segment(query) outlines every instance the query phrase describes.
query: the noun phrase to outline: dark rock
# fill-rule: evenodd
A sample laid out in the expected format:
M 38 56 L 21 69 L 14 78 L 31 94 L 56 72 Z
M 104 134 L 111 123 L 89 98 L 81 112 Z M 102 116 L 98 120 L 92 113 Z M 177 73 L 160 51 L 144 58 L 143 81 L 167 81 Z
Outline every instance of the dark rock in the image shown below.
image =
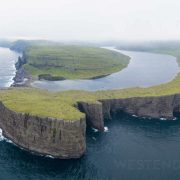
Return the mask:
M 78 107 L 80 111 L 85 113 L 86 114 L 86 118 L 87 124 L 94 128 L 95 128 L 101 131 L 104 131 L 104 122 L 102 110 L 102 104 L 100 102 L 94 103 L 78 102 Z
M 103 116 L 106 117 L 110 118 L 112 113 L 119 111 L 123 111 L 132 115 L 136 115 L 141 117 L 158 118 L 174 119 L 174 115 L 175 108 L 177 112 L 180 104 L 180 100 L 179 102 L 180 95 L 172 95 L 170 96 L 150 97 L 138 97 L 122 99 L 121 99 L 101 100 L 103 108 Z
M 38 76 L 38 79 L 41 80 L 54 81 L 60 81 L 65 80 L 65 78 L 60 76 L 53 76 L 49 74 L 42 74 Z
M 18 60 L 15 65 L 16 69 L 19 70 L 25 63 L 26 65 L 26 59 L 24 54 L 21 58 L 19 55 Z
M 176 113 L 180 113 L 180 93 L 175 95 L 151 97 L 137 97 L 121 99 L 114 99 L 98 100 L 102 103 L 94 103 L 78 102 L 78 106 L 80 110 L 86 114 L 88 124 L 97 129 L 102 130 L 104 129 L 104 119 L 111 119 L 111 115 L 116 112 L 121 111 L 125 112 L 131 115 L 136 115 L 136 116 L 149 118 L 156 119 L 162 118 L 170 120 L 174 119 L 174 114 Z

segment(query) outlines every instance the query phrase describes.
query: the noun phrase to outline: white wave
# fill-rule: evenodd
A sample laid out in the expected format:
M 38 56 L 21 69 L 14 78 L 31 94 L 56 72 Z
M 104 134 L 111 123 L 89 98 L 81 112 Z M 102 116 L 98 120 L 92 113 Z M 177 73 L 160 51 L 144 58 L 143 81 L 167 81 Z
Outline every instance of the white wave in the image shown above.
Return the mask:
M 163 121 L 168 119 L 164 118 L 160 118 L 160 120 L 161 120 Z
M 5 139 L 4 135 L 3 137 L 3 132 L 1 128 L 0 130 L 0 141 L 4 141 Z
M 93 128 L 91 129 L 95 132 L 98 132 L 98 129 Z
M 56 158 L 51 155 L 47 155 L 44 157 L 54 159 Z
M 0 127 L 0 141 L 5 141 L 9 143 L 14 143 L 12 141 L 3 136 L 3 131 Z
M 104 127 L 104 132 L 109 132 L 109 131 L 108 127 Z

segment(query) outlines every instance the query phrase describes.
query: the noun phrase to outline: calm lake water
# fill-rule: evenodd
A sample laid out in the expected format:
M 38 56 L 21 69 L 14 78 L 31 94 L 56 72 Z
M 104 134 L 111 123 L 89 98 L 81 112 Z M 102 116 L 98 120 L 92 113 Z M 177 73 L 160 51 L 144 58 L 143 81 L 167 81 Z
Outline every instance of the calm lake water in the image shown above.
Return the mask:
M 17 53 L 12 51 L 7 48 L 0 48 L 0 88 L 5 87 L 9 87 L 13 82 L 13 78 L 15 75 L 16 70 L 15 67 L 15 63 L 18 59 L 18 55 L 19 56 L 21 55 Z
M 180 180 L 180 119 L 175 121 L 154 121 L 139 119 L 123 114 L 115 116 L 112 120 L 106 121 L 106 125 L 110 131 L 102 133 L 93 131 L 92 129 L 88 129 L 87 136 L 87 152 L 85 156 L 78 160 L 59 160 L 36 156 L 22 150 L 9 143 L 2 141 L 0 143 L 0 180 L 7 180 L 11 179 L 16 180 L 93 180 L 115 180 L 119 179 L 124 180 Z
M 176 58 L 172 56 L 168 55 L 157 54 L 151 53 L 142 52 L 124 51 L 117 50 L 111 47 L 112 48 L 105 48 L 122 53 L 131 57 L 130 63 L 129 63 L 128 67 L 119 72 L 115 73 L 103 78 L 92 80 L 77 80 L 51 81 L 37 81 L 31 84 L 37 88 L 46 89 L 52 91 L 77 90 L 86 90 L 91 91 L 104 90 L 115 89 L 135 87 L 147 87 L 152 86 L 171 81 L 176 75 L 180 70 L 179 66 L 177 65 Z

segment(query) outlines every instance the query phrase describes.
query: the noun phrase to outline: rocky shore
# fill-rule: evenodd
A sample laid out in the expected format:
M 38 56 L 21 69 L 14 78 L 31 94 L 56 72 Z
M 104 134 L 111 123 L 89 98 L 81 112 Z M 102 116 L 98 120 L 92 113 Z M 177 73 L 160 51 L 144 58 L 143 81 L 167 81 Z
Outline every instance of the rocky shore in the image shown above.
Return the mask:
M 104 129 L 104 119 L 111 119 L 112 114 L 123 111 L 131 115 L 135 115 L 141 117 L 152 118 L 152 120 L 162 118 L 170 120 L 174 119 L 174 113 L 180 113 L 180 94 L 176 94 L 174 95 L 165 96 L 157 97 L 137 97 L 122 99 L 112 99 L 100 100 L 96 103 L 80 102 L 77 103 L 77 108 L 82 112 L 84 112 L 85 116 L 84 118 L 78 120 L 72 121 L 34 116 L 29 114 L 25 114 L 17 113 L 9 109 L 2 104 L 4 103 L 0 103 L 0 127 L 3 131 L 3 134 L 9 139 L 19 146 L 30 151 L 46 155 L 50 155 L 61 159 L 80 158 L 86 151 L 86 124 L 101 131 L 105 130 Z
M 29 85 L 32 80 L 32 76 L 26 72 L 24 68 L 23 67 L 24 64 L 26 64 L 26 57 L 24 53 L 23 52 L 23 56 L 18 58 L 18 60 L 16 64 L 15 63 L 16 70 L 16 74 L 14 78 L 13 77 L 14 83 L 10 86 L 15 87 L 22 87 L 29 86 Z
M 164 118 L 162 119 L 172 120 L 175 118 L 173 114 L 180 113 L 180 94 L 176 94 L 174 95 L 165 96 L 149 97 L 137 97 L 121 99 L 108 99 L 100 100 L 96 103 L 94 103 L 78 102 L 78 106 L 81 112 L 84 112 L 86 115 L 88 125 L 89 124 L 93 127 L 101 131 L 104 129 L 104 119 L 111 119 L 111 118 L 114 113 L 121 112 L 121 111 L 127 113 L 131 115 L 135 115 L 139 117 L 149 118 L 153 119 L 157 119 Z

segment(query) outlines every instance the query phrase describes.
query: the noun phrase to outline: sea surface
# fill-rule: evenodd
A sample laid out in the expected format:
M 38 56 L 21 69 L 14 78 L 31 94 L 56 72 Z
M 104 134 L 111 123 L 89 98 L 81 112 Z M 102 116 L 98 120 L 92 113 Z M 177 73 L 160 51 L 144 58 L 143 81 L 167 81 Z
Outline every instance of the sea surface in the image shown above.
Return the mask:
M 7 48 L 0 48 L 0 88 L 7 87 L 9 87 L 13 82 L 13 77 L 14 77 L 16 72 L 15 63 L 18 59 L 18 58 L 20 55 L 20 54 L 10 50 Z
M 75 160 L 61 160 L 37 156 L 20 149 L 12 144 L 7 142 L 1 138 L 0 145 L 0 179 L 3 180 L 78 180 L 155 180 L 180 180 L 180 118 L 174 121 L 152 120 L 141 119 L 124 114 L 119 114 L 114 116 L 112 120 L 107 120 L 105 124 L 107 128 L 107 132 L 98 132 L 92 129 L 87 129 L 87 152 L 81 159 Z
M 32 86 L 42 89 L 46 89 L 52 91 L 76 90 L 86 90 L 90 91 L 105 90 L 120 89 L 124 88 L 141 87 L 148 87 L 157 85 L 171 81 L 177 74 L 180 70 L 175 57 L 168 55 L 143 52 L 124 51 L 118 50 L 112 47 L 107 47 L 105 48 L 111 50 L 128 55 L 131 59 L 129 65 L 121 71 L 102 78 L 90 80 L 75 80 L 53 81 L 36 81 L 32 83 Z

